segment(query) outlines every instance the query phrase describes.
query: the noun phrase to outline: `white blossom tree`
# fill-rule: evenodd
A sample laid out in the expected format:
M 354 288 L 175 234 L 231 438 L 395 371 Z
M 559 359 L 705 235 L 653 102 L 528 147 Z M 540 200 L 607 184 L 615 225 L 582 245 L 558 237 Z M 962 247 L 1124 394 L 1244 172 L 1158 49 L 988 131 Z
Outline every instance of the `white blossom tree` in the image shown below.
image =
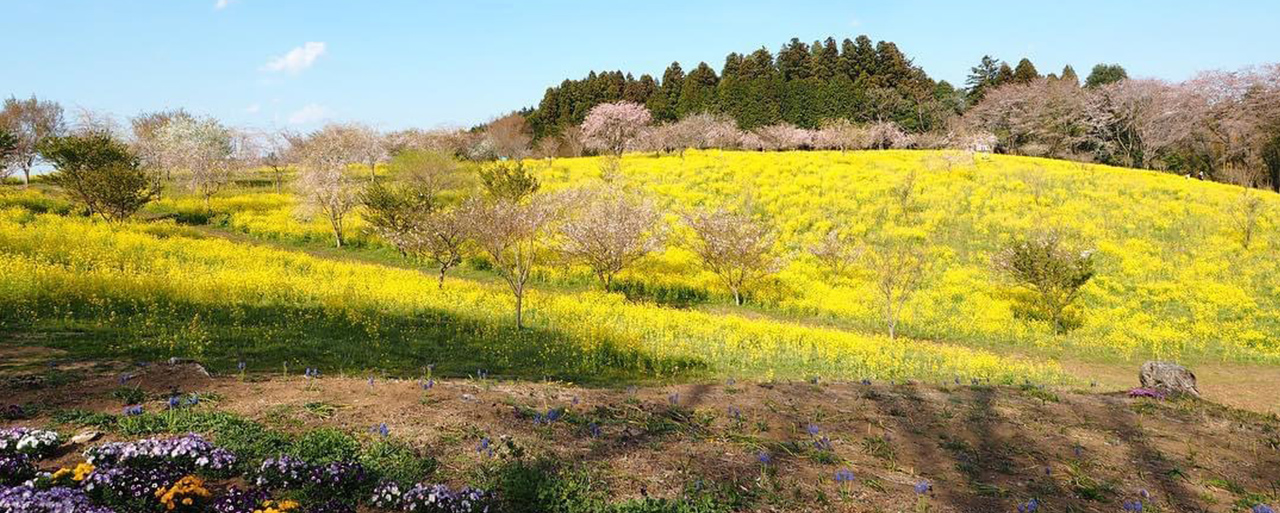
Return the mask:
M 353 144 L 350 129 L 340 125 L 328 125 L 301 140 L 298 150 L 302 169 L 297 185 L 306 205 L 326 217 L 333 231 L 337 248 L 345 243 L 345 217 L 360 204 L 362 184 L 351 176 L 349 166 L 364 162 L 359 145 Z
M 552 229 L 553 222 L 559 214 L 559 209 L 546 194 L 532 196 L 521 202 L 501 197 L 489 199 L 473 198 L 464 203 L 459 213 L 459 219 L 465 234 L 490 261 L 492 267 L 508 286 L 514 297 L 515 323 L 517 328 L 524 328 L 523 308 L 527 285 L 533 269 L 538 263 Z
M 163 168 L 181 170 L 186 173 L 183 180 L 187 189 L 203 198 L 207 210 L 211 210 L 210 199 L 229 182 L 234 168 L 237 148 L 236 133 L 213 118 L 174 117 L 157 131 L 155 139 L 155 157 Z
M 661 213 L 650 199 L 627 193 L 615 186 L 605 186 L 577 191 L 574 207 L 560 227 L 560 233 L 563 239 L 561 250 L 570 259 L 587 265 L 606 291 L 618 273 L 646 255 L 660 249 L 664 232 L 660 223 Z
M 684 213 L 684 223 L 695 233 L 692 249 L 699 257 L 705 269 L 715 274 L 732 294 L 735 304 L 742 306 L 747 289 L 778 269 L 779 260 L 771 252 L 777 237 L 773 229 L 747 215 L 721 209 Z

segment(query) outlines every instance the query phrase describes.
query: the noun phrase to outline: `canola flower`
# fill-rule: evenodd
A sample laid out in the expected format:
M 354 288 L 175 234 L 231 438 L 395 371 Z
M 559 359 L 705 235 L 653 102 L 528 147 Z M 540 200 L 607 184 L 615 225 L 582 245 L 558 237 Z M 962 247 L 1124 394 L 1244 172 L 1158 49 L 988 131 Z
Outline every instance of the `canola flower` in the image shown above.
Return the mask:
M 617 295 L 594 292 L 530 294 L 531 316 L 539 329 L 558 334 L 552 341 L 509 329 L 510 296 L 497 285 L 460 280 L 442 290 L 419 272 L 314 257 L 306 254 L 190 236 L 174 225 L 133 223 L 114 228 L 88 220 L 12 209 L 0 210 L 0 296 L 4 324 L 73 320 L 137 333 L 107 350 L 150 350 L 189 356 L 223 355 L 229 362 L 270 345 L 291 351 L 336 350 L 333 342 L 306 338 L 317 322 L 343 325 L 363 333 L 359 340 L 346 340 L 336 348 L 355 358 L 416 351 L 391 341 L 416 341 L 415 333 L 446 327 L 473 346 L 465 351 L 506 367 L 583 376 L 625 371 L 641 375 L 673 375 L 688 371 L 733 373 L 765 379 L 812 376 L 897 378 L 964 375 L 1010 383 L 1028 377 L 1053 383 L 1067 380 L 1055 364 L 1004 357 L 988 351 L 926 341 L 898 339 L 770 321 L 629 303 Z M 218 334 L 251 330 L 262 335 L 246 341 L 230 344 Z M 270 317 L 254 312 L 273 311 Z

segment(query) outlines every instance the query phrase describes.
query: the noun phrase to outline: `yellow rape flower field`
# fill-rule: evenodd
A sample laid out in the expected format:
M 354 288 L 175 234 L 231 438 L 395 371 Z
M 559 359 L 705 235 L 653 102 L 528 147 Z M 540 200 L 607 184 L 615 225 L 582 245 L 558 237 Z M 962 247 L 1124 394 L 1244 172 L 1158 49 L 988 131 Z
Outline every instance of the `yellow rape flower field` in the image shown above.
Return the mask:
M 1133 371 L 1143 359 L 1158 358 L 1197 364 L 1280 365 L 1280 196 L 1256 191 L 1266 208 L 1248 248 L 1243 247 L 1239 220 L 1243 189 L 1166 174 L 1042 159 L 938 151 L 784 152 L 687 151 L 681 156 L 626 155 L 612 180 L 654 197 L 673 229 L 666 248 L 618 276 L 620 284 L 699 298 L 687 309 L 626 300 L 622 294 L 594 291 L 588 270 L 556 265 L 539 271 L 526 314 L 532 329 L 512 328 L 510 293 L 481 268 L 467 269 L 438 290 L 431 274 L 394 262 L 393 253 L 354 219 L 351 254 L 377 258 L 335 258 L 319 251 L 331 238 L 325 221 L 304 215 L 293 194 L 243 188 L 214 198 L 208 215 L 201 199 L 172 194 L 148 208 L 149 218 L 117 227 L 30 207 L 37 200 L 13 192 L 0 215 L 0 303 L 6 333 L 47 333 L 50 344 L 95 355 L 190 356 L 227 370 L 243 360 L 253 370 L 322 366 L 349 371 L 377 369 L 408 374 L 432 364 L 437 372 L 458 375 L 475 373 L 604 382 L 711 378 L 980 380 L 1087 384 L 1094 376 L 1076 369 L 1102 365 Z M 1014 314 L 1011 286 L 992 270 L 992 257 L 1009 241 L 1044 229 L 1065 233 L 1096 250 L 1097 273 L 1075 306 L 1082 324 L 1065 335 Z M 694 208 L 746 206 L 773 224 L 779 235 L 775 251 L 786 262 L 775 276 L 752 292 L 749 307 L 737 307 L 688 249 L 678 213 Z M 896 340 L 888 339 L 871 273 L 834 279 L 807 250 L 831 229 L 864 238 L 886 228 L 909 231 L 927 247 L 932 264 L 920 290 L 906 304 Z M 527 161 L 547 191 L 601 180 L 601 157 Z

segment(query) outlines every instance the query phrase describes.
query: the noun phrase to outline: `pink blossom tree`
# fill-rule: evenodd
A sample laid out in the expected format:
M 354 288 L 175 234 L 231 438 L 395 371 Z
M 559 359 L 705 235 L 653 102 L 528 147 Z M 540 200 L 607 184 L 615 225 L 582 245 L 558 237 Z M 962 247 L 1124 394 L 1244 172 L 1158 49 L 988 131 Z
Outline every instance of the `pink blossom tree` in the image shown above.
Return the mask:
M 587 115 L 582 125 L 583 136 L 588 148 L 598 151 L 606 152 L 619 156 L 633 144 L 651 121 L 651 114 L 645 107 L 637 103 L 624 101 L 600 104 L 592 108 Z

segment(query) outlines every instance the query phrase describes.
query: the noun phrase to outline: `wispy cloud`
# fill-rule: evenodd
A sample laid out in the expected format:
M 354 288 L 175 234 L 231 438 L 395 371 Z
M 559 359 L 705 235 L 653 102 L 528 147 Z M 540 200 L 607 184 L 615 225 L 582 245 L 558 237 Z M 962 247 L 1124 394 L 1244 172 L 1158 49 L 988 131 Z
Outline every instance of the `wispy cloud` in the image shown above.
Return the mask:
M 258 113 L 261 109 L 261 105 L 257 103 L 254 103 L 245 108 L 245 112 L 252 114 Z
M 303 45 L 293 49 L 283 55 L 270 60 L 262 69 L 273 72 L 286 72 L 292 74 L 296 74 L 312 66 L 318 58 L 325 54 L 328 46 L 323 42 L 308 42 Z
M 288 123 L 294 125 L 302 125 L 314 123 L 322 120 L 329 115 L 329 111 L 326 107 L 313 103 L 305 106 L 289 115 L 288 119 Z
M 220 10 L 224 9 L 229 6 L 232 2 L 232 0 L 216 0 L 216 1 L 214 6 L 215 10 Z

